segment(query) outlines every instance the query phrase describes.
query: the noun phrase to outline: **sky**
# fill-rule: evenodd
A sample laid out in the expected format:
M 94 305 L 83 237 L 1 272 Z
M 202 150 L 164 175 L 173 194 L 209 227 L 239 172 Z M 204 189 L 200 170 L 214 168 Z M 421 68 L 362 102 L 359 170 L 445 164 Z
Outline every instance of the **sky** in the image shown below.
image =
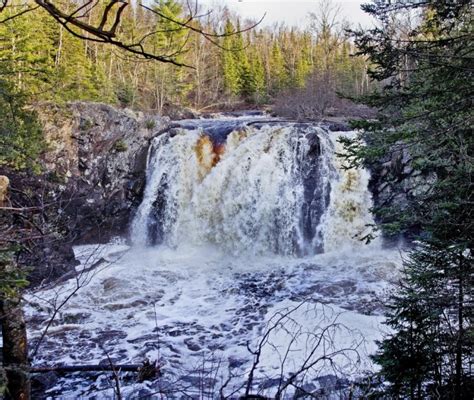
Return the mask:
M 260 19 L 266 13 L 263 25 L 271 25 L 277 22 L 284 22 L 288 25 L 292 26 L 305 27 L 308 23 L 308 13 L 317 11 L 318 4 L 318 0 L 295 0 L 291 1 L 285 0 L 200 0 L 199 4 L 211 8 L 217 4 L 226 5 L 244 18 Z M 357 26 L 359 23 L 364 26 L 371 25 L 371 18 L 360 9 L 361 3 L 369 3 L 371 0 L 336 0 L 333 2 L 340 5 L 342 17 L 352 24 Z

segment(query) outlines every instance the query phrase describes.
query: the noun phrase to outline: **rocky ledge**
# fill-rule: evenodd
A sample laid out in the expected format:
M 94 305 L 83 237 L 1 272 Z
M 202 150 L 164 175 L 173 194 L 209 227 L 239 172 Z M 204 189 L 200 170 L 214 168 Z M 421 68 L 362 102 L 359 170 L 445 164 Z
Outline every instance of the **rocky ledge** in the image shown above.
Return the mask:
M 76 264 L 71 246 L 78 244 L 107 242 L 113 236 L 125 233 L 133 212 L 140 202 L 145 183 L 146 160 L 150 140 L 168 127 L 168 119 L 122 109 L 98 103 L 75 102 L 60 106 L 44 102 L 35 106 L 49 148 L 40 162 L 43 167 L 41 174 L 21 173 L 2 168 L 0 174 L 9 178 L 9 187 L 6 196 L 7 205 L 15 209 L 13 213 L 2 216 L 2 223 L 16 226 L 18 232 L 17 242 L 21 242 L 25 249 L 19 261 L 34 268 L 29 280 L 33 283 L 59 278 Z M 32 234 L 31 228 L 35 223 L 42 231 Z
M 146 160 L 150 140 L 166 128 L 169 120 L 134 112 L 128 109 L 120 110 L 108 105 L 97 103 L 71 103 L 66 108 L 47 105 L 38 105 L 38 112 L 43 125 L 47 141 L 51 144 L 51 150 L 45 155 L 44 164 L 47 171 L 64 180 L 63 188 L 74 189 L 75 195 L 72 200 L 74 207 L 74 225 L 81 231 L 75 242 L 90 242 L 99 243 L 109 240 L 110 236 L 123 233 L 127 226 L 131 213 L 140 202 L 145 183 Z

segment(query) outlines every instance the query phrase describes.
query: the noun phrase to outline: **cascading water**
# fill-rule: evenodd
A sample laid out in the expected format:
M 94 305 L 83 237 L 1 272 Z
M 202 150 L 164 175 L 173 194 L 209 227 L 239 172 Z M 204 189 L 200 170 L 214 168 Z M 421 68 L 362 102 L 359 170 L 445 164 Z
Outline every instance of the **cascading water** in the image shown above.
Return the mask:
M 368 227 L 374 223 L 370 214 L 371 198 L 367 189 L 368 173 L 363 170 L 343 170 L 335 153 L 341 151 L 337 133 L 331 133 L 317 126 L 308 124 L 267 124 L 261 122 L 246 126 L 226 126 L 223 130 L 206 131 L 205 127 L 196 126 L 176 129 L 155 139 L 150 150 L 145 196 L 132 226 L 132 239 L 135 244 L 165 244 L 176 249 L 183 243 L 193 245 L 214 244 L 233 254 L 251 253 L 256 254 L 307 255 L 342 247 L 360 245 L 360 237 L 366 235 Z
M 51 304 L 65 304 L 48 330 L 36 360 L 39 365 L 56 364 L 141 363 L 146 358 L 159 361 L 162 377 L 147 383 L 120 382 L 123 398 L 160 393 L 160 398 L 221 398 L 220 391 L 242 395 L 242 386 L 249 374 L 254 358 L 248 349 L 255 349 L 274 318 L 291 309 L 297 309 L 280 329 L 274 329 L 263 346 L 252 386 L 255 393 L 275 397 L 280 381 L 299 369 L 309 355 L 319 357 L 323 351 L 357 348 L 357 358 L 350 352 L 330 359 L 336 364 L 318 363 L 304 374 L 305 388 L 324 388 L 325 376 L 342 373 L 354 378 L 374 367 L 367 355 L 375 351 L 375 340 L 381 339 L 380 326 L 383 310 L 378 299 L 397 277 L 399 252 L 382 249 L 375 239 L 369 247 L 361 241 L 369 232 L 373 221 L 370 214 L 371 196 L 367 189 L 369 174 L 363 170 L 344 170 L 336 153 L 343 151 L 336 139 L 354 132 L 331 132 L 312 124 L 286 123 L 256 119 L 221 119 L 182 121 L 168 132 L 154 139 L 149 154 L 144 197 L 131 226 L 132 247 L 123 242 L 77 247 L 79 279 L 73 279 L 28 298 L 30 337 L 33 341 L 41 337 L 51 315 Z M 65 377 L 48 394 L 66 399 L 87 398 L 91 395 L 99 399 L 112 398 L 114 391 L 106 374 L 89 383 Z M 311 347 L 325 327 L 337 321 L 338 326 L 315 353 Z M 77 291 L 77 284 L 85 281 L 84 287 Z

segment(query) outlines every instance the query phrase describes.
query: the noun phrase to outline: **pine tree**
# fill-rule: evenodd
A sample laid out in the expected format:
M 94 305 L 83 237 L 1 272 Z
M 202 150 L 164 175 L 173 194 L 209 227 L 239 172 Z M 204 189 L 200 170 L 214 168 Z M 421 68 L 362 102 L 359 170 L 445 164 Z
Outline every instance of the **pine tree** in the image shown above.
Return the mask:
M 62 32 L 61 54 L 57 60 L 53 78 L 55 83 L 54 100 L 61 102 L 62 101 L 83 100 L 96 101 L 101 100 L 100 91 L 100 76 L 97 76 L 98 72 L 85 50 L 83 41 L 73 36 L 67 31 Z
M 239 73 L 235 53 L 239 48 L 236 44 L 232 33 L 235 32 L 235 28 L 231 21 L 227 18 L 224 31 L 225 36 L 222 45 L 224 50 L 222 53 L 222 65 L 224 80 L 224 85 L 229 94 L 236 95 L 239 93 Z
M 433 398 L 440 394 L 442 398 L 461 398 L 463 393 L 456 390 L 453 379 L 456 375 L 456 348 L 459 341 L 462 364 L 467 368 L 469 361 L 469 354 L 474 344 L 472 338 L 464 333 L 466 321 L 472 321 L 472 309 L 465 304 L 472 293 L 463 293 L 464 289 L 473 287 L 472 271 L 467 267 L 472 261 L 472 257 L 464 246 L 447 248 L 443 242 L 431 240 L 420 244 L 410 254 L 405 266 L 405 278 L 399 293 L 392 297 L 387 324 L 396 332 L 380 343 L 380 348 L 374 360 L 382 366 L 381 374 L 391 383 L 387 391 L 390 395 L 402 398 L 420 399 Z M 465 386 L 465 395 L 468 390 L 468 382 L 463 378 Z M 461 318 L 460 311 L 464 314 Z
M 15 88 L 29 95 L 36 97 L 49 92 L 52 87 L 51 76 L 54 65 L 55 49 L 54 39 L 57 32 L 57 26 L 51 23 L 51 18 L 42 11 L 33 16 L 28 13 L 16 18 L 11 19 L 4 23 L 0 24 L 0 75 L 14 84 Z M 7 8 L 4 19 L 15 14 L 15 7 Z
M 245 99 L 251 99 L 255 92 L 256 91 L 255 78 L 252 72 L 251 65 L 247 53 L 247 49 L 251 43 L 244 44 L 244 40 L 241 31 L 240 23 L 238 20 L 237 25 L 237 34 L 233 37 L 234 41 L 234 47 L 235 49 L 233 55 L 237 68 L 238 78 L 237 82 L 238 86 L 238 94 Z
M 384 393 L 391 397 L 419 399 L 429 398 L 458 399 L 470 398 L 473 388 L 472 364 L 473 350 L 473 253 L 474 249 L 472 172 L 473 168 L 474 140 L 472 133 L 474 80 L 472 65 L 473 43 L 470 1 L 450 2 L 437 1 L 428 3 L 402 4 L 393 7 L 383 3 L 365 6 L 366 10 L 383 21 L 381 27 L 365 32 L 356 32 L 356 42 L 363 54 L 369 56 L 374 65 L 370 73 L 373 78 L 386 83 L 382 90 L 366 98 L 367 103 L 381 110 L 378 121 L 366 121 L 355 126 L 366 128 L 363 136 L 368 146 L 362 147 L 353 141 L 345 141 L 352 163 L 362 162 L 373 167 L 403 154 L 407 160 L 402 171 L 395 169 L 380 179 L 396 193 L 405 192 L 405 202 L 397 195 L 375 210 L 386 228 L 419 234 L 418 241 L 405 262 L 406 271 L 399 292 L 393 295 L 388 323 L 395 331 L 380 343 L 380 350 L 374 359 L 381 365 L 381 374 L 386 383 Z M 407 9 L 420 11 L 423 22 L 408 34 L 396 26 L 392 15 Z
M 0 167 L 5 166 L 15 169 L 31 169 L 39 171 L 38 159 L 40 155 L 46 148 L 41 129 L 34 112 L 29 111 L 25 109 L 25 101 L 27 98 L 24 94 L 15 89 L 11 83 L 3 79 L 0 79 Z
M 253 46 L 250 51 L 250 62 L 251 74 L 253 78 L 254 86 L 254 100 L 256 104 L 261 103 L 266 101 L 266 88 L 265 73 L 263 61 L 261 54 L 255 46 Z
M 207 40 L 201 35 L 195 35 L 169 19 L 187 21 L 186 9 L 179 0 L 156 0 L 148 4 L 155 12 L 148 12 L 140 7 L 126 7 L 121 15 L 120 28 L 116 33 L 116 40 L 128 43 L 130 39 L 142 38 L 149 33 L 140 44 L 149 52 L 159 54 L 185 64 L 199 66 L 196 70 L 172 67 L 161 62 L 145 62 L 118 48 L 91 41 L 83 41 L 72 35 L 41 7 L 0 24 L 0 60 L 5 67 L 3 77 L 34 100 L 70 101 L 75 99 L 101 101 L 161 112 L 166 104 L 186 106 L 193 103 L 202 107 L 221 102 L 223 94 L 233 101 L 243 100 L 261 102 L 295 88 L 302 89 L 311 71 L 323 67 L 314 62 L 322 58 L 322 53 L 316 56 L 318 49 L 309 31 L 279 27 L 234 34 L 240 29 L 239 20 L 224 10 L 221 18 L 194 20 L 193 27 L 217 34 Z M 351 74 L 340 74 L 344 88 L 350 75 L 350 84 L 358 88 L 367 82 L 358 75 L 365 75 L 363 58 L 350 60 Z M 97 26 L 100 22 L 107 3 L 99 2 L 93 7 L 84 11 L 82 21 Z M 2 18 L 7 18 L 28 4 L 19 0 L 8 0 L 10 6 L 1 11 Z M 61 10 L 72 11 L 77 4 L 70 0 L 61 1 Z M 223 51 L 211 42 L 216 41 L 229 51 Z M 217 38 L 222 31 L 222 20 L 226 37 Z M 78 29 L 76 33 L 91 35 Z
M 287 69 L 285 64 L 285 60 L 282 53 L 281 48 L 278 42 L 274 41 L 271 52 L 270 64 L 272 79 L 271 91 L 272 95 L 274 95 L 288 87 L 289 77 Z
M 297 61 L 295 71 L 294 87 L 298 88 L 302 88 L 305 86 L 306 80 L 310 73 L 311 69 L 311 67 L 307 59 L 303 54 Z

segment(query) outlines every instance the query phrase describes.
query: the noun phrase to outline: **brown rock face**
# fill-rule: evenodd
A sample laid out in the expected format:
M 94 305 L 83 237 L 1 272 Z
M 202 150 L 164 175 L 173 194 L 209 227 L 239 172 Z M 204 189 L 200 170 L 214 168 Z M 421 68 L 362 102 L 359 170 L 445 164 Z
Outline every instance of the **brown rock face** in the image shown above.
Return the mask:
M 66 190 L 74 192 L 72 199 L 75 217 L 73 223 L 81 231 L 77 236 L 75 243 L 107 241 L 112 236 L 125 232 L 132 212 L 140 202 L 145 182 L 146 159 L 150 140 L 167 125 L 167 121 L 128 110 L 120 110 L 104 104 L 79 102 L 69 104 L 65 107 L 61 107 L 41 104 L 37 108 L 50 149 L 44 157 L 44 163 L 49 174 L 59 178 Z

